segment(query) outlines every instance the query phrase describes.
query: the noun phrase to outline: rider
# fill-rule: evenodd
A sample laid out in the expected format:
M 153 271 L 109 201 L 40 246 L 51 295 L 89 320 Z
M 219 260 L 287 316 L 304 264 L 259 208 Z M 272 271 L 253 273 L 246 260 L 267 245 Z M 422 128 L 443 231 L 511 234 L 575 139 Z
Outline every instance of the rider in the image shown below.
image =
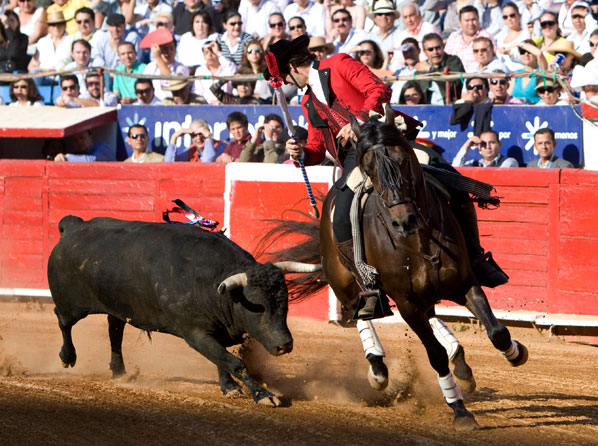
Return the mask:
M 370 110 L 384 115 L 383 104 L 390 100 L 391 90 L 363 64 L 346 54 L 337 54 L 321 61 L 316 60 L 316 56 L 308 50 L 309 37 L 300 36 L 291 41 L 280 40 L 269 47 L 269 51 L 275 56 L 280 74 L 285 82 L 307 90 L 301 101 L 303 112 L 309 123 L 308 138 L 306 145 L 289 138 L 286 144 L 286 151 L 295 159 L 300 158 L 305 165 L 316 165 L 324 160 L 326 151 L 336 158 L 343 169 L 343 173 L 336 185 L 337 189 L 333 229 L 337 242 L 337 249 L 344 264 L 360 282 L 360 276 L 355 267 L 353 255 L 353 244 L 349 214 L 354 193 L 346 184 L 347 177 L 357 165 L 355 152 L 349 140 L 356 139 L 350 124 L 351 114 L 362 123 L 368 119 Z M 407 128 L 404 133 L 408 140 L 414 140 L 418 132 L 419 122 L 400 112 L 394 111 L 404 118 Z M 368 298 L 365 305 L 358 314 L 359 318 L 368 319 L 373 316 L 377 298 L 373 296 Z M 461 220 L 462 226 L 474 226 L 477 235 L 477 220 L 473 204 L 469 202 L 473 215 L 469 212 L 467 225 Z M 484 259 L 484 251 L 477 242 L 473 248 L 472 265 L 480 256 Z M 267 68 L 263 75 L 267 81 L 271 76 Z

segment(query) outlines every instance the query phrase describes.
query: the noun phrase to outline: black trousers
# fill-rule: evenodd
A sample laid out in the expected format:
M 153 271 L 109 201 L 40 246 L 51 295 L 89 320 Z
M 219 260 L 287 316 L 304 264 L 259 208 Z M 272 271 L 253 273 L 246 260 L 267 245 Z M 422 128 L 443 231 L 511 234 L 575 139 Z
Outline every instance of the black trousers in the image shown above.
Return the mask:
M 354 194 L 352 190 L 346 184 L 348 176 L 357 165 L 355 151 L 351 145 L 346 145 L 339 150 L 339 160 L 343 167 L 343 173 L 341 177 L 334 186 L 337 188 L 333 223 L 333 231 L 338 243 L 341 243 L 352 239 L 352 234 L 350 218 L 350 210 Z

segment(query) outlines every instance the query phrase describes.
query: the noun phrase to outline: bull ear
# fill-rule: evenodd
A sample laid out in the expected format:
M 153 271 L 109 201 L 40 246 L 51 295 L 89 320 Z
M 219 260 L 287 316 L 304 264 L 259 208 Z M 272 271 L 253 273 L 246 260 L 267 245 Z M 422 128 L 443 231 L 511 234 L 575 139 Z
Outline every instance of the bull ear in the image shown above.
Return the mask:
M 321 264 L 312 264 L 290 261 L 283 261 L 275 264 L 284 274 L 295 273 L 306 273 L 319 271 L 323 268 Z
M 355 135 L 357 140 L 360 138 L 360 127 L 359 123 L 356 118 L 352 115 L 350 115 L 350 121 L 351 127 Z
M 221 296 L 225 294 L 236 288 L 243 287 L 247 285 L 247 273 L 239 273 L 228 277 L 219 284 L 218 288 L 218 292 Z
M 395 115 L 394 111 L 391 106 L 389 102 L 384 104 L 385 118 L 385 123 L 388 125 L 394 125 Z

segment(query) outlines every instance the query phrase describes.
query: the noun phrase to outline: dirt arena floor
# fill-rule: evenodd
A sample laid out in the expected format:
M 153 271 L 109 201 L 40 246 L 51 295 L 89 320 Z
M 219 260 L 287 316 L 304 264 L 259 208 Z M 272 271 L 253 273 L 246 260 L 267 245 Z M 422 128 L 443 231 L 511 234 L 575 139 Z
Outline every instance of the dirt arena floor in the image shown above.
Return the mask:
M 463 445 L 569 446 L 598 445 L 598 349 L 594 346 L 561 341 L 531 329 L 511 329 L 512 334 L 529 348 L 530 360 L 524 367 L 511 368 L 492 347 L 484 332 L 474 325 L 461 324 L 459 336 L 477 380 L 478 389 L 464 401 L 482 428 L 473 432 L 455 432 L 452 428 L 452 412 L 445 404 L 422 347 L 404 325 L 377 325 L 391 371 L 391 381 L 400 398 L 371 390 L 366 379 L 367 365 L 356 330 L 303 319 L 289 320 L 296 346 L 291 354 L 277 358 L 270 357 L 259 346 L 251 349 L 251 369 L 286 403 L 282 408 L 258 407 L 250 398 L 225 399 L 220 392 L 215 367 L 179 339 L 165 334 L 154 334 L 151 341 L 141 332 L 127 325 L 123 349 L 128 375 L 111 381 L 108 366 L 110 356 L 106 316 L 92 316 L 78 323 L 72 332 L 79 359 L 74 369 L 62 369 L 58 354 L 62 342 L 51 304 L 0 303 L 0 445 L 159 445 L 163 444 L 240 445 Z

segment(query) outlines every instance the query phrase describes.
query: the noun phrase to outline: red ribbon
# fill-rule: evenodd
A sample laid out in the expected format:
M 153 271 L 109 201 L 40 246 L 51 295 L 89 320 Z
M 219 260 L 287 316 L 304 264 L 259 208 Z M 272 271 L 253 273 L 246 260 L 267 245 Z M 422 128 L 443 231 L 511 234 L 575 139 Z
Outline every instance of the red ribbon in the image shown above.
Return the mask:
M 271 76 L 269 83 L 274 89 L 282 87 L 283 81 L 280 75 L 275 55 L 270 51 L 265 55 L 266 63 Z

